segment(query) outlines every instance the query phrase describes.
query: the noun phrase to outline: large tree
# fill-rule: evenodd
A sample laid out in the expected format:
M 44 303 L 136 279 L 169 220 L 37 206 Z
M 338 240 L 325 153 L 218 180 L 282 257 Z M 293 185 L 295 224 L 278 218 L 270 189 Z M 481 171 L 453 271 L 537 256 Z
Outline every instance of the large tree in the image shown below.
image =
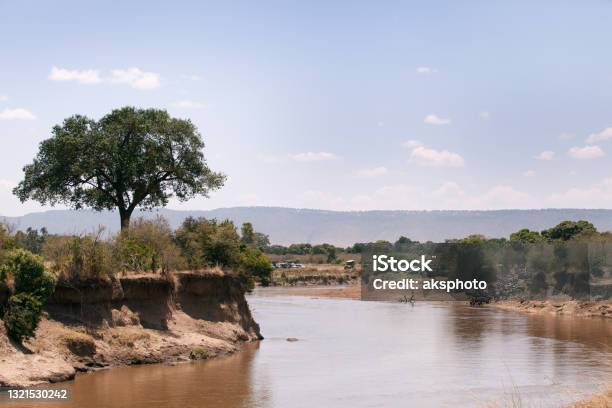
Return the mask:
M 548 239 L 553 240 L 569 241 L 581 235 L 585 236 L 597 234 L 597 230 L 593 224 L 584 220 L 580 220 L 578 221 L 564 221 L 549 229 L 544 230 L 541 232 L 542 236 Z
M 196 195 L 207 196 L 209 191 L 219 188 L 224 184 L 225 176 L 210 169 L 204 160 L 203 151 L 204 144 L 198 130 L 191 121 L 170 117 L 165 110 L 125 107 L 113 111 L 98 121 L 79 115 L 72 116 L 53 128 L 52 137 L 41 142 L 38 153 L 33 162 L 23 168 L 25 177 L 12 192 L 23 202 L 30 198 L 44 204 L 64 203 L 76 209 L 89 207 L 99 211 L 117 209 L 120 215 L 122 231 L 129 227 L 130 217 L 136 207 L 149 209 L 166 205 L 172 196 L 184 201 Z

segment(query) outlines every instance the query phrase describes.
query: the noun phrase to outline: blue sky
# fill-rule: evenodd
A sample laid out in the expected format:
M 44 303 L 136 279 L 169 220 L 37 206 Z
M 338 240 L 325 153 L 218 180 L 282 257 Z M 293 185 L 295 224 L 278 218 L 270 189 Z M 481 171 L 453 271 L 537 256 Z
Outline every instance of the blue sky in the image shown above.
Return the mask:
M 76 112 L 96 118 L 123 105 L 164 108 L 176 116 L 189 118 L 199 127 L 206 144 L 205 154 L 211 167 L 229 175 L 227 185 L 209 199 L 200 198 L 184 203 L 172 202 L 170 208 L 201 209 L 245 205 L 267 205 L 347 210 L 388 209 L 478 209 L 563 207 L 612 208 L 612 1 L 576 1 L 268 2 L 175 2 L 156 5 L 152 2 L 0 2 L 0 53 L 0 139 L 0 214 L 16 215 L 42 208 L 35 203 L 20 204 L 9 191 L 21 178 L 21 168 L 34 157 L 39 142 L 49 136 L 51 127 Z

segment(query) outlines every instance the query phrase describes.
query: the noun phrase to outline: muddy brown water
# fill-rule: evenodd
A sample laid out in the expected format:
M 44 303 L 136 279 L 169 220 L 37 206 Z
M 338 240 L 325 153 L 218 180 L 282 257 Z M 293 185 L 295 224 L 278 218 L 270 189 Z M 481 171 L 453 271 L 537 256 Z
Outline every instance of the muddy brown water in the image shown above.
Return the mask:
M 68 387 L 72 394 L 70 401 L 59 403 L 1 403 L 1 407 L 132 407 L 136 408 L 237 407 L 376 407 L 380 406 L 423 407 L 560 407 L 596 391 L 604 383 L 612 383 L 612 322 L 601 319 L 584 319 L 529 315 L 490 308 L 476 308 L 448 303 L 419 303 L 415 305 L 295 296 L 269 296 L 270 291 L 259 290 L 248 299 L 266 338 L 262 343 L 249 345 L 234 356 L 173 366 L 157 365 L 122 368 L 80 375 L 74 381 L 51 386 L 57 388 Z M 291 336 L 299 341 L 286 341 Z

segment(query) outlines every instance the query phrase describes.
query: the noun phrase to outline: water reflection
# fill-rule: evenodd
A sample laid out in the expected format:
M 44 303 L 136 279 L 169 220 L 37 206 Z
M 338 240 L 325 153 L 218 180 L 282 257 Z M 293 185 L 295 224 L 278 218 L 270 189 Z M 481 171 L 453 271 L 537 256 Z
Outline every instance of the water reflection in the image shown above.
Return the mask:
M 492 402 L 502 405 L 518 396 L 525 406 L 557 407 L 595 390 L 601 378 L 610 378 L 611 323 L 607 321 L 533 316 L 486 308 L 475 308 L 447 303 L 418 303 L 413 307 L 405 304 L 297 297 L 268 297 L 261 293 L 250 298 L 250 303 L 266 337 L 262 343 L 248 346 L 244 351 L 231 357 L 175 366 L 147 366 L 119 369 L 79 376 L 69 386 L 74 394 L 70 403 L 38 405 L 46 407 L 182 407 L 313 407 L 408 406 L 431 407 L 485 406 Z M 297 337 L 299 342 L 287 342 L 286 337 Z

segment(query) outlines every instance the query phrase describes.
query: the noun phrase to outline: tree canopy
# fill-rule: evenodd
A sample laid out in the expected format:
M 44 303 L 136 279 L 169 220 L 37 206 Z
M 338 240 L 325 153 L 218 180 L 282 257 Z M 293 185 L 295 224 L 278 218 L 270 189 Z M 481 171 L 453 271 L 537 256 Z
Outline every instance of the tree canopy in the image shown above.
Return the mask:
M 511 234 L 510 239 L 511 242 L 519 242 L 525 244 L 541 243 L 545 242 L 546 238 L 539 233 L 540 232 L 530 230 L 526 228 L 520 230 Z
M 98 121 L 79 115 L 72 116 L 53 128 L 52 137 L 41 142 L 38 152 L 32 163 L 24 167 L 24 178 L 13 191 L 22 202 L 32 199 L 51 206 L 61 202 L 77 209 L 88 207 L 98 211 L 117 209 L 120 216 L 122 230 L 128 227 L 131 215 L 136 207 L 148 209 L 166 205 L 172 196 L 184 201 L 196 195 L 207 196 L 210 191 L 219 188 L 224 184 L 225 175 L 213 171 L 207 166 L 203 153 L 204 144 L 198 130 L 190 120 L 172 118 L 165 110 L 125 107 L 113 111 Z
M 542 236 L 548 239 L 566 241 L 570 240 L 580 235 L 588 235 L 597 233 L 597 231 L 593 224 L 584 220 L 577 221 L 563 221 L 556 226 L 541 232 Z

